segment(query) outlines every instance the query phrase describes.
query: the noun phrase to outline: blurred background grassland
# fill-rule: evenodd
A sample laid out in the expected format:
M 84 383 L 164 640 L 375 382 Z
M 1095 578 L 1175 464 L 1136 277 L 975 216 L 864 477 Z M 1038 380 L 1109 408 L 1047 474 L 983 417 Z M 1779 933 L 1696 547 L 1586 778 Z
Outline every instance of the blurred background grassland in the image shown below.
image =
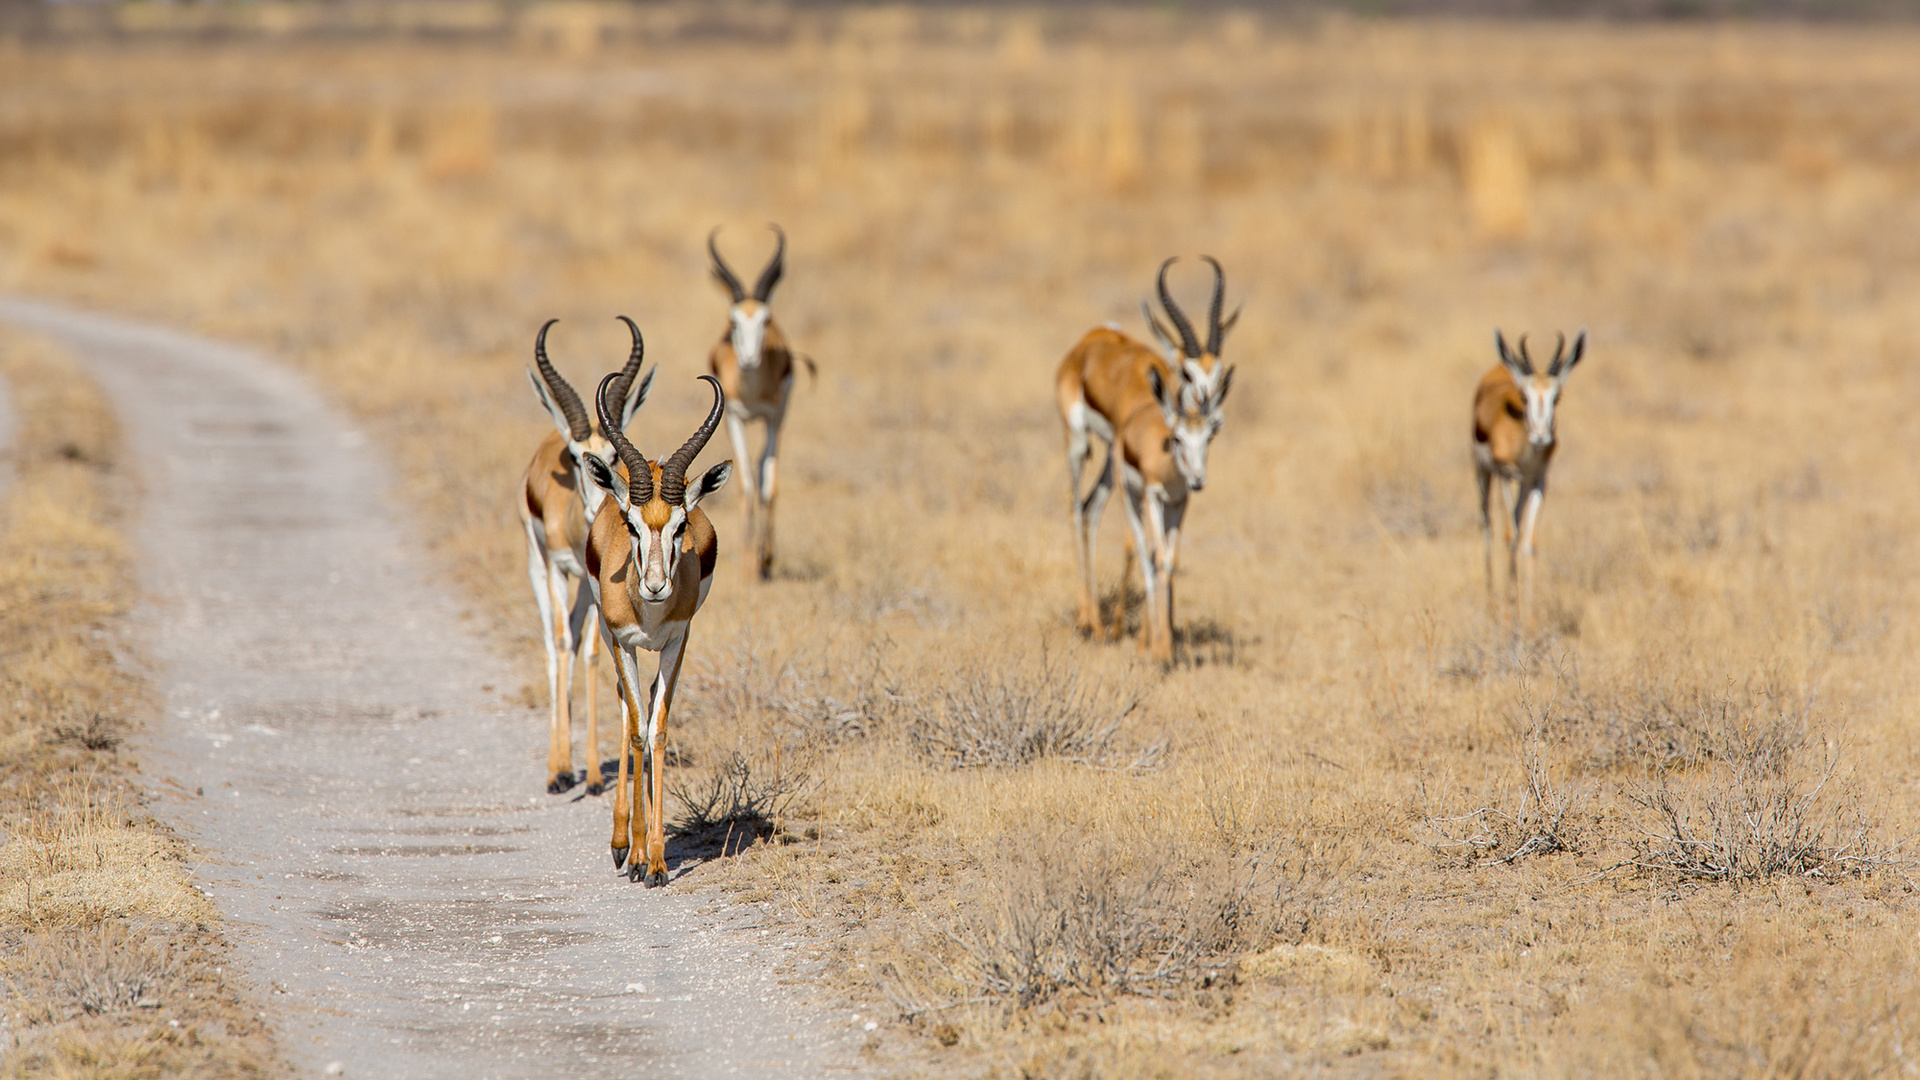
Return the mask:
M 1254 1075 L 1310 1066 L 1360 1074 L 1848 1075 L 1894 1069 L 1919 1005 L 1904 837 L 1920 823 L 1913 622 L 1920 381 L 1920 31 L 1908 26 L 1427 22 L 1149 10 L 554 4 L 515 7 L 119 6 L 111 33 L 22 35 L 0 45 L 0 284 L 254 343 L 313 372 L 390 450 L 424 547 L 522 665 L 530 790 L 538 783 L 545 687 L 511 492 L 546 423 L 520 374 L 543 319 L 558 366 L 584 388 L 626 355 L 622 312 L 638 320 L 663 375 L 634 432 L 646 453 L 679 444 L 707 401 L 695 378 L 725 323 L 701 244 L 711 225 L 742 275 L 767 257 L 772 220 L 792 239 L 775 312 L 821 373 L 797 388 L 783 444 L 779 574 L 765 587 L 742 579 L 737 493 L 715 499 L 723 566 L 694 634 L 674 737 L 688 782 L 780 807 L 785 839 L 715 864 L 715 877 L 809 921 L 844 958 L 845 993 L 888 996 L 934 1070 L 1040 1076 Z M 1082 331 L 1107 319 L 1139 333 L 1137 305 L 1163 257 L 1190 312 L 1205 310 L 1199 252 L 1219 257 L 1244 315 L 1225 352 L 1240 367 L 1176 579 L 1179 663 L 1164 677 L 1125 646 L 1078 642 L 1053 368 Z M 1487 610 L 1468 449 L 1470 399 L 1497 325 L 1540 343 L 1587 325 L 1593 345 L 1568 385 L 1541 535 L 1541 634 L 1516 642 Z M 1101 577 L 1117 574 L 1121 515 L 1109 508 Z M 472 27 L 392 26 L 422 11 Z

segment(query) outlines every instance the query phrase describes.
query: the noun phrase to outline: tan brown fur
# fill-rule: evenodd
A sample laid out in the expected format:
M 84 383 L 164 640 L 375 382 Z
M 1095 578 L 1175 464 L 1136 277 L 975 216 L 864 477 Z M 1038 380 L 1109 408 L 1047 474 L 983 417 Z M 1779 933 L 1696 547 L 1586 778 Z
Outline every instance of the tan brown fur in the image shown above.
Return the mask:
M 1172 394 L 1179 383 L 1160 352 L 1111 328 L 1097 328 L 1084 335 L 1063 359 L 1056 375 L 1056 399 L 1066 425 L 1070 459 L 1074 456 L 1071 411 L 1081 405 L 1102 417 L 1113 432 L 1111 451 L 1138 473 L 1147 489 L 1164 491 L 1169 502 L 1184 507 L 1187 488 L 1168 449 L 1172 433 L 1150 383 L 1155 372 Z M 1082 573 L 1076 622 L 1081 630 L 1112 641 L 1123 633 L 1125 604 L 1117 601 L 1111 627 L 1102 624 L 1092 571 L 1092 537 L 1096 518 L 1104 503 L 1105 494 L 1091 495 L 1083 506 L 1079 478 L 1071 477 L 1074 539 Z M 1141 646 L 1158 662 L 1172 662 L 1171 574 L 1148 599 L 1148 614 L 1142 625 Z M 1120 580 L 1120 596 L 1124 597 L 1136 542 L 1130 534 Z M 1148 554 L 1165 560 L 1170 572 L 1173 552 L 1165 551 Z
M 798 363 L 804 363 L 812 374 L 813 361 L 795 354 L 777 321 L 769 314 L 762 342 L 760 363 L 752 369 L 742 369 L 731 339 L 731 326 L 723 332 L 708 356 L 710 371 L 720 380 L 729 408 L 729 433 L 742 469 L 743 538 L 754 547 L 755 558 L 745 565 L 749 574 L 764 579 L 771 577 L 774 554 L 774 506 L 777 494 L 777 478 L 770 468 L 765 476 L 751 466 L 743 434 L 734 428 L 754 418 L 766 422 L 770 440 L 774 440 L 783 421 Z M 751 314 L 767 306 L 751 298 L 734 303 L 733 308 Z M 767 457 L 769 467 L 774 459 L 770 452 Z
M 548 432 L 537 448 L 524 474 L 520 514 L 524 527 L 539 531 L 549 552 L 570 551 L 583 566 L 589 530 L 584 503 L 574 470 L 566 459 L 566 438 L 556 430 Z M 560 669 L 556 684 L 562 690 L 551 694 L 548 791 L 564 790 L 574 782 L 571 761 L 571 688 L 572 649 L 560 648 L 557 657 Z M 587 740 L 586 753 L 589 793 L 600 793 L 599 744 L 597 697 L 597 653 L 588 626 L 586 639 L 579 643 L 586 653 Z M 556 641 L 565 641 L 571 603 L 563 588 L 549 597 L 553 620 L 542 630 Z M 578 588 L 589 587 L 583 579 Z
M 1513 377 L 1502 365 L 1496 364 L 1481 379 L 1476 390 L 1473 409 L 1473 436 L 1475 443 L 1486 446 L 1492 462 L 1509 470 L 1515 468 L 1522 452 L 1527 445 L 1524 398 Z M 1554 447 L 1548 446 L 1544 451 L 1550 460 Z

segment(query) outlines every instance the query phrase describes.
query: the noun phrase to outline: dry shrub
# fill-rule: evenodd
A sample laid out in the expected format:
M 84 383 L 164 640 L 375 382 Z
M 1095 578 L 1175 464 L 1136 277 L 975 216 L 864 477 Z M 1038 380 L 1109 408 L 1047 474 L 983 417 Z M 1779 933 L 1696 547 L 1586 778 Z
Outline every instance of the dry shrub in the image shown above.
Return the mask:
M 716 834 L 755 838 L 773 833 L 778 823 L 814 786 L 807 772 L 756 769 L 750 756 L 736 752 L 712 768 L 704 779 L 687 785 L 672 785 L 670 791 L 682 805 L 682 812 L 668 830 L 680 837 L 710 839 Z
M 1561 737 L 1584 747 L 1586 767 L 1598 770 L 1629 768 L 1656 772 L 1691 769 L 1725 757 L 1777 770 L 1807 745 L 1809 722 L 1819 702 L 1818 687 L 1792 688 L 1775 673 L 1758 674 L 1740 683 L 1710 681 L 1650 657 L 1635 663 L 1630 683 L 1594 688 L 1582 683 L 1577 664 L 1564 664 L 1559 674 L 1565 705 L 1557 709 L 1552 720 Z
M 4 969 L 10 994 L 23 1003 L 27 1014 L 41 1022 L 66 1020 L 76 1016 L 111 1014 L 137 1007 L 157 1007 L 183 978 L 183 961 L 176 947 L 160 935 L 152 935 L 118 920 L 103 922 L 97 929 L 79 932 L 37 932 L 26 935 L 17 958 Z
M 1470 866 L 1484 859 L 1507 865 L 1531 856 L 1580 850 L 1583 792 L 1572 784 L 1555 784 L 1547 764 L 1547 746 L 1540 727 L 1536 725 L 1523 737 L 1517 756 L 1519 779 L 1483 805 L 1463 813 L 1444 815 L 1428 811 L 1422 824 L 1437 837 L 1428 845 L 1451 861 Z
M 930 763 L 956 769 L 989 766 L 1011 767 L 1051 758 L 1098 768 L 1145 769 L 1157 765 L 1166 751 L 1164 739 L 1129 752 L 1117 745 L 1122 722 L 1142 705 L 1147 692 L 1143 685 L 1111 690 L 1076 666 L 1057 660 L 1043 644 L 1035 666 L 972 666 L 911 706 L 907 738 L 914 749 Z
M 1160 997 L 1214 984 L 1249 948 L 1267 943 L 1285 894 L 1263 861 L 1205 856 L 1182 863 L 1170 847 L 1137 854 L 1109 839 L 1074 832 L 1011 842 L 979 899 L 938 930 L 912 973 L 898 964 L 888 970 L 889 990 L 906 1015 L 915 1016 L 958 1004 L 988 1002 L 1010 1011 L 1029 1009 L 1066 993 L 1106 1000 L 1121 995 Z
M 1818 878 L 1856 877 L 1905 865 L 1904 841 L 1888 841 L 1884 828 L 1867 815 L 1858 796 L 1842 790 L 1836 776 L 1838 754 L 1829 749 L 1815 762 L 1802 762 L 1799 752 L 1784 760 L 1768 745 L 1716 758 L 1702 777 L 1688 779 L 1667 773 L 1655 784 L 1628 792 L 1628 799 L 1643 811 L 1642 836 L 1632 841 L 1635 867 L 1696 879 L 1741 882 L 1791 875 Z

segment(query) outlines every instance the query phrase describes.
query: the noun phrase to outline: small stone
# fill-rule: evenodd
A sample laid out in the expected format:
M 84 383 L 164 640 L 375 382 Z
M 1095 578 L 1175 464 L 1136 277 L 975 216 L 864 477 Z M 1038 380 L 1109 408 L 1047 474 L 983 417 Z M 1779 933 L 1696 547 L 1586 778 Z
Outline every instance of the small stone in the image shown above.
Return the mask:
M 343 1062 L 335 1061 L 328 1064 L 325 1068 L 326 1075 L 335 1076 L 344 1074 L 345 1066 Z

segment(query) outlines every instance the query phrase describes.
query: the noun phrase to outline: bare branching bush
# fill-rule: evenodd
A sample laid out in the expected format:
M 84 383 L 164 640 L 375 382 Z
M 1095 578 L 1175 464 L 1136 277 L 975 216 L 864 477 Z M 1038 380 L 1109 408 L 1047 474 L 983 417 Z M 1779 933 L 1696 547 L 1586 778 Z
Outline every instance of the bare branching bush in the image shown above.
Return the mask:
M 1163 851 L 1136 853 L 1086 835 L 1061 835 L 1014 844 L 977 901 L 936 931 L 913 978 L 898 964 L 888 972 L 887 989 L 910 1017 L 965 1002 L 986 1002 L 1012 1010 L 1027 1009 L 1067 993 L 1103 999 L 1127 995 L 1162 997 L 1215 984 L 1247 949 L 1264 944 L 1276 928 L 1288 891 L 1284 875 L 1264 861 L 1219 857 L 1180 864 Z
M 76 1016 L 113 1014 L 136 1007 L 158 1006 L 183 976 L 183 962 L 172 945 L 158 945 L 122 922 L 109 920 L 88 931 L 37 932 L 26 935 L 17 959 L 3 968 L 10 996 L 22 1002 L 28 1013 L 46 1021 L 62 1021 Z
M 1711 685 L 1653 667 L 1641 670 L 1627 686 L 1594 688 L 1584 685 L 1577 667 L 1568 664 L 1559 671 L 1561 704 L 1551 717 L 1560 737 L 1584 749 L 1585 765 L 1596 770 L 1631 768 L 1655 772 L 1696 768 L 1715 760 L 1732 759 L 1777 772 L 1807 745 L 1809 722 L 1820 700 L 1816 685 L 1796 690 L 1772 672 L 1740 684 Z
M 1430 807 L 1422 824 L 1436 837 L 1428 845 L 1444 857 L 1468 866 L 1488 860 L 1507 865 L 1531 856 L 1579 850 L 1581 837 L 1578 824 L 1584 794 L 1574 785 L 1555 782 L 1549 770 L 1543 712 L 1529 699 L 1525 705 L 1531 722 L 1516 755 L 1520 778 L 1485 804 L 1460 814 L 1440 814 Z
M 1889 841 L 1882 826 L 1867 816 L 1858 797 L 1843 791 L 1836 775 L 1839 755 L 1829 749 L 1814 763 L 1782 762 L 1767 753 L 1717 759 L 1702 777 L 1689 779 L 1668 774 L 1651 785 L 1628 791 L 1628 799 L 1642 810 L 1641 836 L 1632 841 L 1634 866 L 1694 879 L 1742 882 L 1784 876 L 1823 878 L 1856 877 L 1906 864 L 1902 842 Z
M 1056 661 L 1044 647 L 1037 665 L 1029 668 L 972 668 L 959 672 L 953 680 L 909 706 L 908 740 L 915 750 L 933 764 L 954 768 L 1024 765 L 1046 757 L 1100 768 L 1135 770 L 1155 767 L 1165 754 L 1165 739 L 1130 751 L 1118 745 L 1121 723 L 1144 703 L 1145 688 L 1110 689 L 1071 665 Z
M 682 805 L 681 814 L 670 824 L 669 831 L 680 837 L 711 838 L 718 834 L 752 837 L 771 835 L 777 824 L 813 788 L 812 780 L 806 772 L 758 768 L 748 756 L 737 751 L 711 769 L 707 776 L 690 784 L 670 786 L 670 792 Z

